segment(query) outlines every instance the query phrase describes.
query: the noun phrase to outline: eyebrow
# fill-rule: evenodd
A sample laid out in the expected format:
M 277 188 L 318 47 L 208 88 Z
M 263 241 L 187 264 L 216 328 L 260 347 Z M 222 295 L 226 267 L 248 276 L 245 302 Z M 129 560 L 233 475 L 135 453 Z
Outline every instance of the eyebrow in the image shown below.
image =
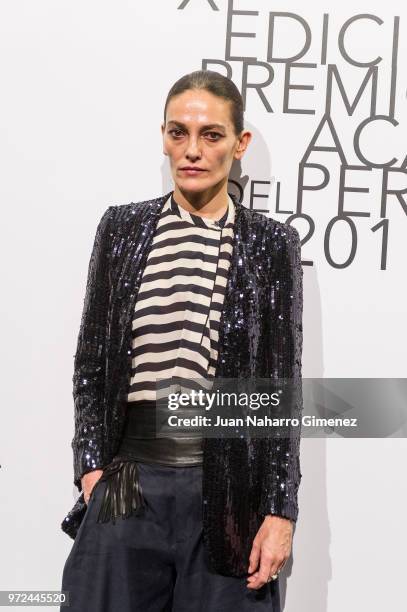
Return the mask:
M 217 123 L 211 123 L 213 124 L 208 124 L 201 127 L 201 131 L 204 130 L 212 128 L 219 128 L 224 130 L 226 129 L 224 125 Z M 183 128 L 187 128 L 187 126 L 181 122 L 173 120 L 170 120 L 166 123 L 176 125 L 179 127 Z

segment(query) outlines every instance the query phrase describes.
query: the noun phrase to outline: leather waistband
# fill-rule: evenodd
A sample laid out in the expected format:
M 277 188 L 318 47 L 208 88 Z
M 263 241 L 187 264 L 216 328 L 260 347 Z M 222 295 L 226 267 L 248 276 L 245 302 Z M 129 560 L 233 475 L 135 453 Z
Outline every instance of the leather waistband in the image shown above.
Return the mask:
M 124 434 L 116 459 L 155 463 L 171 466 L 184 465 L 201 465 L 203 458 L 203 437 L 198 434 L 193 435 L 186 429 L 177 428 L 173 436 L 164 435 L 157 431 L 157 419 L 162 417 L 163 413 L 160 414 L 160 408 L 155 401 L 137 401 L 128 403 L 126 422 Z M 194 416 L 193 406 L 177 408 L 177 416 Z M 169 411 L 165 411 L 166 417 Z

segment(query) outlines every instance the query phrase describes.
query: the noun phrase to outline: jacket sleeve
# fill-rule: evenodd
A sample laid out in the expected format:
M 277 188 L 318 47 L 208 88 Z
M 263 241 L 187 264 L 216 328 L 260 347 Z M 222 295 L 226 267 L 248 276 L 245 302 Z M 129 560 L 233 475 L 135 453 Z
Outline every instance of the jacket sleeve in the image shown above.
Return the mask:
M 104 466 L 103 443 L 105 366 L 106 332 L 108 314 L 110 285 L 109 278 L 109 268 L 112 228 L 112 221 L 116 207 L 110 205 L 102 217 L 97 228 L 92 251 L 88 267 L 87 282 L 76 352 L 74 359 L 73 389 L 74 409 L 74 436 L 72 440 L 74 471 L 74 483 L 81 492 L 81 477 L 86 473 Z
M 264 468 L 263 475 L 264 483 L 260 507 L 262 515 L 273 514 L 296 521 L 298 514 L 298 491 L 302 475 L 300 468 L 300 445 L 302 406 L 302 360 L 303 332 L 302 322 L 303 310 L 303 271 L 301 261 L 301 244 L 298 231 L 292 226 L 281 224 L 282 230 L 274 242 L 271 291 L 269 307 L 270 311 L 269 374 L 272 378 L 281 379 L 289 385 L 290 410 L 283 415 L 299 419 L 299 427 L 293 426 L 284 430 L 280 438 L 278 434 L 264 438 Z

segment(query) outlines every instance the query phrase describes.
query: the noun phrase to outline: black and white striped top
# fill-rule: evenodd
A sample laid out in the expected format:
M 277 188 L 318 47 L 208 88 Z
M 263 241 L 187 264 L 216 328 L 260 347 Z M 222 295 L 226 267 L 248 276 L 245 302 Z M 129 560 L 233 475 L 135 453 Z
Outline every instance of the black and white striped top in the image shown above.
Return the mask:
M 156 379 L 185 381 L 187 388 L 189 382 L 203 377 L 207 380 L 214 376 L 218 352 L 218 337 L 220 317 L 223 305 L 227 276 L 231 260 L 235 213 L 233 201 L 228 195 L 229 205 L 223 217 L 217 221 L 190 213 L 176 203 L 172 193 L 163 206 L 141 281 L 132 322 L 132 365 L 128 401 L 156 400 Z

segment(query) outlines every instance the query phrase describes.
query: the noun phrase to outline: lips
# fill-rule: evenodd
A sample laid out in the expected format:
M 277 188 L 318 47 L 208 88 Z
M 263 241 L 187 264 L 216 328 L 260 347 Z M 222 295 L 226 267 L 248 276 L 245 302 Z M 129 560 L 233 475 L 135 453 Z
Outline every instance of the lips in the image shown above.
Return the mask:
M 203 172 L 206 170 L 196 167 L 186 167 L 182 168 L 179 168 L 183 171 L 190 171 L 199 172 Z
M 185 174 L 184 175 L 192 177 L 195 177 L 205 172 L 205 170 L 196 168 L 180 168 L 181 172 Z

